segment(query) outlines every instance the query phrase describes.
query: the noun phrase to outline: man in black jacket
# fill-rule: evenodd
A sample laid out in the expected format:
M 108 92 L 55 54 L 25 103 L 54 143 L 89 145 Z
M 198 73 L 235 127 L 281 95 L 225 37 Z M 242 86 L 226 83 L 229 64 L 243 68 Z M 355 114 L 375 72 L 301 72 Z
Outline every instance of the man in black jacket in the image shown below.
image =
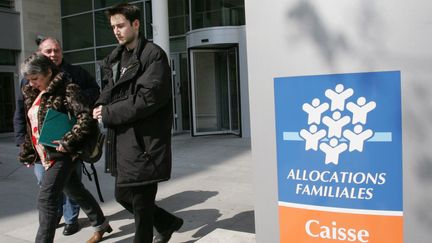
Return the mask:
M 158 243 L 168 242 L 172 234 L 182 226 L 183 220 L 169 213 L 155 205 L 158 182 L 165 181 L 170 178 L 171 170 L 171 135 L 172 119 L 171 73 L 166 54 L 160 47 L 147 41 L 140 33 L 140 11 L 138 7 L 128 4 L 121 4 L 107 10 L 107 15 L 110 21 L 114 34 L 120 44 L 104 61 L 103 66 L 105 87 L 96 103 L 98 107 L 93 110 L 93 117 L 102 121 L 107 130 L 106 170 L 116 176 L 115 195 L 117 201 L 126 209 L 135 215 L 135 243 L 152 243 L 154 225 L 158 233 L 153 242 Z
M 74 83 L 78 84 L 90 104 L 93 104 L 99 95 L 99 87 L 95 80 L 87 71 L 80 67 L 71 65 L 63 60 L 63 56 L 61 46 L 59 41 L 52 37 L 47 37 L 42 39 L 37 40 L 38 50 L 40 52 L 51 59 L 68 77 L 65 79 L 71 79 Z M 64 196 L 59 205 L 58 215 L 60 219 L 63 214 L 65 221 L 65 226 L 63 232 L 64 235 L 71 235 L 79 231 L 78 219 L 79 213 L 79 205 L 68 197 Z M 15 141 L 17 146 L 23 144 L 26 131 L 26 120 L 24 106 L 23 96 L 20 91 L 17 98 L 16 109 L 14 115 L 14 121 Z M 34 170 L 39 185 L 42 180 L 45 171 L 40 162 L 34 164 Z M 77 171 L 80 179 L 81 177 L 82 166 L 77 166 Z M 29 82 L 25 79 L 21 79 L 21 87 Z

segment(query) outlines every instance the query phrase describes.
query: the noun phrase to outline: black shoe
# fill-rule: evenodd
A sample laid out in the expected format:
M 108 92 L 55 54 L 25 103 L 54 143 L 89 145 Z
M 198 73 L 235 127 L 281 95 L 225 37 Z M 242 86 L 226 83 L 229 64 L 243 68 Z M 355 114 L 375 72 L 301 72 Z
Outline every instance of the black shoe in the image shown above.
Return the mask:
M 76 222 L 72 224 L 65 224 L 64 230 L 63 231 L 63 235 L 70 236 L 68 235 L 72 235 L 79 231 L 79 224 Z
M 179 218 L 176 217 L 174 221 L 166 231 L 157 233 L 153 243 L 167 243 L 170 239 L 172 235 L 174 232 L 179 230 L 183 224 L 183 219 Z

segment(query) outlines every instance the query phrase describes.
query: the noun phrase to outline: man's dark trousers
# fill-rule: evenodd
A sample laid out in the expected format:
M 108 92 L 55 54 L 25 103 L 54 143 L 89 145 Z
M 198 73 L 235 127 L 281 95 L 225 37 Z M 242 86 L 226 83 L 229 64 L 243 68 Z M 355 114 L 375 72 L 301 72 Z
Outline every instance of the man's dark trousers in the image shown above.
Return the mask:
M 135 232 L 134 243 L 152 243 L 153 239 L 153 225 L 158 232 L 165 232 L 175 220 L 175 216 L 169 213 L 155 204 L 155 199 L 157 191 L 157 183 L 147 185 L 128 187 L 120 187 L 116 185 L 115 192 L 115 197 L 118 203 L 120 203 L 123 207 L 134 215 L 135 223 Z

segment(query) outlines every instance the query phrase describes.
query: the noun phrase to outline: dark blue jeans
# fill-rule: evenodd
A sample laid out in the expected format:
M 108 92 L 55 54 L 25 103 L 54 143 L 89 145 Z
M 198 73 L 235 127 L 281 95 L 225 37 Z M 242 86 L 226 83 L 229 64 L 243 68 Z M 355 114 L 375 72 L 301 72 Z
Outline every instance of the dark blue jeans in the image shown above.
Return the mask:
M 74 201 L 65 195 L 63 193 L 60 197 L 60 202 L 58 206 L 58 214 L 57 212 L 58 217 L 64 216 L 65 225 L 66 224 L 72 224 L 77 222 L 79 214 L 80 209 L 78 204 Z M 45 173 L 45 168 L 40 163 L 36 163 L 34 167 L 34 172 L 36 176 L 38 185 L 41 185 L 42 180 Z M 76 167 L 76 172 L 81 182 L 82 174 L 82 165 L 83 164 L 79 163 Z
M 75 172 L 78 163 L 72 162 L 70 157 L 64 155 L 64 157 L 57 159 L 53 166 L 46 171 L 41 183 L 38 198 L 39 222 L 39 227 L 35 242 L 38 243 L 49 243 L 53 242 L 57 223 L 57 212 L 61 194 L 64 193 L 69 197 L 78 203 L 81 208 L 86 214 L 91 224 L 95 229 L 96 231 L 104 229 L 108 223 L 99 205 L 93 196 L 83 185 Z

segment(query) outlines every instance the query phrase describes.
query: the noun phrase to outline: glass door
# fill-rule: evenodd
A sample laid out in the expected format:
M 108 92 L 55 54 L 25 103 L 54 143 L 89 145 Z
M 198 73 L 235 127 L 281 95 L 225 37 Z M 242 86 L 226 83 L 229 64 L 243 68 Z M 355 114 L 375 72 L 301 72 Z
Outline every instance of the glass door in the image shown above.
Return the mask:
M 14 73 L 10 72 L 0 72 L 0 129 L 0 133 L 7 132 L 13 132 L 13 118 L 15 107 L 15 100 L 14 77 Z
M 222 49 L 205 49 L 191 50 L 191 81 L 192 103 L 192 135 L 229 134 L 233 134 L 240 135 L 239 81 L 238 78 L 237 47 Z
M 180 79 L 180 69 L 178 72 L 177 70 L 180 66 L 180 62 L 178 53 L 177 54 L 171 55 L 171 59 L 172 89 L 172 94 L 173 100 L 172 98 L 173 106 L 173 125 L 172 132 L 175 133 L 180 133 L 182 130 L 182 118 L 181 99 L 180 84 L 181 86 Z
M 187 57 L 187 53 L 177 53 L 171 55 L 172 84 L 173 106 L 173 133 L 181 133 L 190 130 L 189 107 L 188 80 Z

